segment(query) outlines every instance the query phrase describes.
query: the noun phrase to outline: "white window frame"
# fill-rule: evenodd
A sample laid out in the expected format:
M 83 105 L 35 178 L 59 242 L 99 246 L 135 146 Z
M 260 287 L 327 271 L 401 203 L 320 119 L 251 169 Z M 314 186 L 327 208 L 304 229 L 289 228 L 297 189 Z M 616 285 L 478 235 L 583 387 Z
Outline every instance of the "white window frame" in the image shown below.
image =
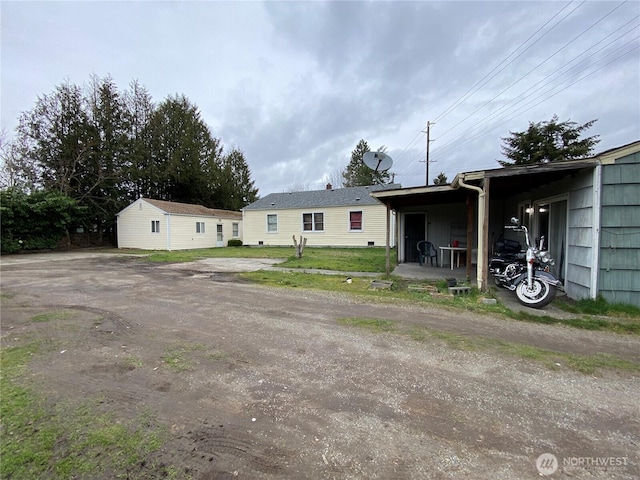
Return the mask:
M 518 202 L 518 210 L 517 217 L 520 221 L 521 225 L 526 226 L 530 230 L 532 222 L 534 211 L 533 203 L 531 199 L 527 199 L 529 200 Z M 506 224 L 509 224 L 508 219 Z
M 158 220 L 151 220 L 151 233 L 155 234 L 160 233 L 160 221 Z
M 352 232 L 363 232 L 364 230 L 364 214 L 363 210 L 352 210 L 354 211 L 349 211 L 348 216 L 348 221 L 349 231 Z M 359 229 L 355 228 L 352 228 L 352 224 L 351 215 L 354 213 L 360 213 L 360 227 Z
M 238 238 L 239 236 L 239 223 L 237 222 L 233 222 L 232 225 L 232 237 L 234 238 Z
M 278 233 L 278 214 L 272 214 L 267 214 L 266 217 L 266 232 L 269 233 Z M 269 219 L 271 218 L 275 218 L 275 230 L 270 230 L 270 226 Z
M 324 227 L 325 223 L 324 218 L 324 212 L 303 212 L 301 219 L 302 223 L 301 227 L 303 233 L 323 232 L 325 231 Z M 311 215 L 311 230 L 305 229 L 305 223 L 304 219 L 305 215 Z M 321 223 L 316 221 L 316 215 L 322 215 L 322 228 L 320 229 L 317 228 L 317 223 Z
M 196 233 L 199 234 L 205 234 L 205 222 L 203 221 L 196 221 Z

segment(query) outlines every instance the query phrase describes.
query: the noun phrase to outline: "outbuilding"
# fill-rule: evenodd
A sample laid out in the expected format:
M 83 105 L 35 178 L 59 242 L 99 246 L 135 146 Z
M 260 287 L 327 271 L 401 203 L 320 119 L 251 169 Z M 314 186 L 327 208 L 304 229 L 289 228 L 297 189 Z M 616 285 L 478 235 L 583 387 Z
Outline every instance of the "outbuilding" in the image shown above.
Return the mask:
M 117 230 L 118 248 L 131 248 L 151 250 L 178 250 L 220 247 L 225 246 L 230 238 L 242 240 L 242 212 L 208 208 L 204 206 L 144 198 L 140 198 L 117 214 Z

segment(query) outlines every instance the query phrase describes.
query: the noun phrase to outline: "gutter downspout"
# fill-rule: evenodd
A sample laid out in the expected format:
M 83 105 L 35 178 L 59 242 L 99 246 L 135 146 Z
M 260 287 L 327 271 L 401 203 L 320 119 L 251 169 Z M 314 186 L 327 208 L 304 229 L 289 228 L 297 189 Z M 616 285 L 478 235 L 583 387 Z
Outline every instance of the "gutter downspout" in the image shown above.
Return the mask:
M 464 176 L 458 180 L 458 184 L 463 187 L 478 192 L 478 247 L 477 270 L 477 285 L 480 291 L 486 291 L 488 276 L 487 262 L 488 254 L 487 246 L 485 240 L 488 235 L 488 226 L 486 208 L 487 206 L 485 189 L 472 185 L 464 183 Z M 485 188 L 487 188 L 489 180 L 485 178 Z
M 600 289 L 599 282 L 600 258 L 601 235 L 600 237 L 601 225 L 602 191 L 602 164 L 598 163 L 594 169 L 593 178 L 593 207 L 592 250 L 591 254 L 590 291 L 590 298 L 596 299 Z

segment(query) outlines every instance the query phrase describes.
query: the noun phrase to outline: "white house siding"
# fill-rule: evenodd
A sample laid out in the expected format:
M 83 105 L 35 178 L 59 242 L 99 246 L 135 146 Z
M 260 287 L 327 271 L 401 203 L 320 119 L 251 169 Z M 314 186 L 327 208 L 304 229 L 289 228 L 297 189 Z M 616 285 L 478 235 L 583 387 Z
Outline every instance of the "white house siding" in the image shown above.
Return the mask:
M 386 207 L 382 205 L 354 205 L 355 206 L 272 210 L 245 210 L 243 219 L 244 229 L 243 235 L 245 245 L 259 245 L 261 241 L 264 246 L 293 246 L 293 234 L 298 240 L 302 234 L 307 240 L 307 246 L 366 247 L 371 242 L 376 246 L 386 246 Z M 310 231 L 303 231 L 302 213 L 324 213 L 324 230 L 316 232 Z M 362 231 L 349 231 L 349 215 L 351 211 L 363 211 Z M 267 232 L 267 218 L 268 214 L 276 214 L 278 218 L 278 230 L 275 234 Z
M 145 202 L 136 202 L 120 213 L 117 218 L 117 235 L 119 248 L 135 248 L 153 250 L 166 250 L 168 245 L 167 238 L 167 215 L 161 210 Z M 160 223 L 160 233 L 152 233 L 151 228 L 151 222 L 157 219 Z
M 144 199 L 139 199 L 119 213 L 117 217 L 118 248 L 136 248 L 150 250 L 176 250 L 210 248 L 218 246 L 217 237 L 217 225 L 221 224 L 223 228 L 223 235 L 222 246 L 226 246 L 228 241 L 233 238 L 242 239 L 242 219 L 225 218 L 223 210 L 219 215 L 204 215 L 180 213 L 169 213 L 149 203 Z M 159 233 L 152 232 L 151 222 L 157 219 L 160 223 L 160 229 Z M 197 233 L 196 222 L 205 222 L 205 233 Z M 233 223 L 238 223 L 238 236 L 233 236 Z
M 171 227 L 170 236 L 170 250 L 177 250 L 207 248 L 211 248 L 216 246 L 216 224 L 218 224 L 218 219 L 212 217 L 170 214 Z M 205 233 L 196 233 L 196 222 L 204 222 L 205 226 Z M 230 234 L 230 223 L 228 227 Z

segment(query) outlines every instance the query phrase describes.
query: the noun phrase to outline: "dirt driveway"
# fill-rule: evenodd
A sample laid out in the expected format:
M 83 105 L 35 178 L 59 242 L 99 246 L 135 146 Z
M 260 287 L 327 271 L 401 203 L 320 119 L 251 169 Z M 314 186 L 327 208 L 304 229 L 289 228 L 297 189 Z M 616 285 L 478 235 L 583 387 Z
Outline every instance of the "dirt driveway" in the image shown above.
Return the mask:
M 370 331 L 340 323 L 343 318 L 377 318 L 463 335 L 477 335 L 579 354 L 609 353 L 640 363 L 640 346 L 636 337 L 495 319 L 466 312 L 370 303 L 343 295 L 261 287 L 240 281 L 233 273 L 215 272 L 215 268 L 166 267 L 145 263 L 134 257 L 100 257 L 57 260 L 51 257 L 25 263 L 1 261 L 2 344 L 7 347 L 36 337 L 57 346 L 49 354 L 36 357 L 30 366 L 33 377 L 50 399 L 102 398 L 104 406 L 125 420 L 150 410 L 171 431 L 171 439 L 154 460 L 180 467 L 186 478 L 309 479 L 529 479 L 551 472 L 553 454 L 559 465 L 552 478 L 639 478 L 640 376 L 607 370 L 592 376 L 578 373 L 560 365 L 553 371 L 527 359 L 494 351 L 454 349 L 435 337 L 418 342 L 407 335 Z M 62 309 L 75 314 L 44 322 L 30 321 L 35 315 Z M 167 359 L 178 354 L 184 368 L 171 368 Z

